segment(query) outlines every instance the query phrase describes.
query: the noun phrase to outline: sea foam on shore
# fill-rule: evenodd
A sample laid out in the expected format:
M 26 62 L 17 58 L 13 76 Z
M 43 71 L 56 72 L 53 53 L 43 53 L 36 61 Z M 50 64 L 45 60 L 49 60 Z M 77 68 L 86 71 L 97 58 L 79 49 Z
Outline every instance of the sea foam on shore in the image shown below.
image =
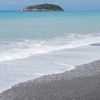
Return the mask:
M 34 80 L 28 81 L 24 83 L 22 83 L 12 87 L 12 88 L 0 94 L 0 100 L 59 100 L 73 100 L 71 99 L 78 100 L 96 100 L 100 100 L 100 60 L 86 64 L 80 65 L 75 67 L 77 68 L 70 71 L 65 72 L 61 74 L 47 75 Z

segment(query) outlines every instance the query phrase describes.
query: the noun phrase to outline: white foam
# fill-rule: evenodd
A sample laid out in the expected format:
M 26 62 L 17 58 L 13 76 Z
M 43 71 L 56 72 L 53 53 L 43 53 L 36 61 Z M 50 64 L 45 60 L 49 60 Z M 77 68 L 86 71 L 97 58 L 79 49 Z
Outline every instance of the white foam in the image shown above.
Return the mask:
M 100 42 L 100 36 L 92 34 L 84 34 L 86 35 L 82 34 L 70 33 L 69 34 L 65 34 L 64 36 L 51 39 L 36 41 L 34 40 L 27 40 L 20 42 L 11 42 L 7 44 L 6 42 L 6 44 L 2 44 L 1 48 L 0 49 L 0 60 L 1 62 L 4 61 L 12 60 L 17 59 L 21 59 L 29 57 L 36 54 L 40 54 L 49 53 L 55 51 L 66 49 L 70 49 L 82 46 L 90 45 L 91 44 Z

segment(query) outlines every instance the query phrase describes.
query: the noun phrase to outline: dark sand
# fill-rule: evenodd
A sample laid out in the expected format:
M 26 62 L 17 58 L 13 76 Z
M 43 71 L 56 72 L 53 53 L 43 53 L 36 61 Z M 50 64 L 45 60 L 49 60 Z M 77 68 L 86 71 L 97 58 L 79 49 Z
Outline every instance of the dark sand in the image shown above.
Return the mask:
M 98 60 L 90 63 L 78 66 L 76 66 L 76 68 L 70 71 L 66 71 L 66 72 L 60 74 L 48 75 L 43 76 L 37 79 L 33 80 L 18 84 L 18 85 L 12 87 L 11 89 L 7 90 L 0 94 L 0 100 L 100 100 L 100 60 Z

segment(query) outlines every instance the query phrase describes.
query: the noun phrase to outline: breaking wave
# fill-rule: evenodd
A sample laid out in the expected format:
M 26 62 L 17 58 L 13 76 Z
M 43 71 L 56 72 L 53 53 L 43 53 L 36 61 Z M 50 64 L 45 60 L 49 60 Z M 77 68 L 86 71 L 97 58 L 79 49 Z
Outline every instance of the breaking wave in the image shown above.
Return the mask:
M 70 34 L 66 34 L 61 37 L 57 37 L 52 39 L 38 40 L 26 40 L 18 42 L 1 42 L 0 45 L 0 61 L 5 61 L 17 59 L 23 59 L 31 56 L 37 54 L 42 54 L 49 53 L 55 51 L 57 51 L 65 49 L 70 49 L 77 48 L 77 47 L 89 45 L 95 43 L 99 43 L 100 41 L 100 37 L 99 35 L 91 34 L 82 34 L 72 33 L 68 33 Z

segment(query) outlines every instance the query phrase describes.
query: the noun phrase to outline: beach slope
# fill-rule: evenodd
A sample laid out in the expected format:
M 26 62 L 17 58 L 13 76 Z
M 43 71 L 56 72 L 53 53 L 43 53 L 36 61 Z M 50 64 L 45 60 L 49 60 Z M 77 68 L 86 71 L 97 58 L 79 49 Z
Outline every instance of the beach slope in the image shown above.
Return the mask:
M 98 60 L 90 63 L 78 66 L 76 66 L 76 68 L 70 71 L 66 71 L 66 72 L 60 74 L 48 75 L 43 76 L 37 79 L 28 81 L 23 83 L 21 83 L 17 85 L 12 87 L 11 89 L 7 90 L 0 94 L 0 100 L 100 100 L 100 60 Z

